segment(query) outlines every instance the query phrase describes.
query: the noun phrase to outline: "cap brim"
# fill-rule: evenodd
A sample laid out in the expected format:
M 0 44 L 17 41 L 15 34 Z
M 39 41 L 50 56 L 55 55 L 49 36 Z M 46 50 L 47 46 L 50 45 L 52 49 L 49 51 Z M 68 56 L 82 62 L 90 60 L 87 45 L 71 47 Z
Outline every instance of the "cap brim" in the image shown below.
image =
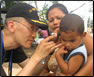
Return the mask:
M 28 19 L 29 23 L 36 25 L 37 27 L 43 30 L 48 30 L 48 25 L 47 24 L 43 22 L 38 20 Z

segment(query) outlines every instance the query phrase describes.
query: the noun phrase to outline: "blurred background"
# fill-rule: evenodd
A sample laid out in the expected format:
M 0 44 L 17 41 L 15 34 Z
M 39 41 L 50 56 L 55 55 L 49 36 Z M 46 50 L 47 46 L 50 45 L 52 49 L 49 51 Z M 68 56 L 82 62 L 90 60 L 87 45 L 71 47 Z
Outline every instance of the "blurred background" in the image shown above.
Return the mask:
M 45 16 L 46 12 L 51 5 L 54 4 L 59 3 L 64 4 L 67 8 L 69 12 L 69 13 L 73 13 L 77 14 L 81 16 L 85 22 L 85 31 L 89 31 L 87 32 L 92 33 L 93 29 L 93 1 L 25 1 L 19 0 L 21 1 L 7 0 L 2 0 L 0 1 L 1 5 L 1 16 L 0 20 L 1 18 L 1 23 L 4 24 L 5 18 L 5 16 L 9 8 L 10 7 L 17 3 L 27 3 L 34 6 L 38 11 L 40 19 L 41 20 L 47 23 L 46 17 Z
M 1 25 L 1 29 L 3 29 L 5 22 L 5 17 L 7 12 L 10 7 L 17 3 L 27 3 L 34 6 L 38 11 L 39 16 L 40 20 L 46 22 L 47 24 L 46 16 L 46 12 L 51 5 L 58 3 L 64 4 L 67 8 L 69 12 L 70 13 L 74 13 L 79 15 L 83 18 L 85 26 L 85 31 L 88 32 L 93 38 L 93 1 L 24 1 L 20 0 L 16 1 L 12 0 L 0 0 L 1 6 L 1 11 L 0 9 L 1 13 L 1 17 L 0 18 L 1 22 L 0 27 Z M 29 49 L 24 49 L 26 54 L 27 54 L 28 57 L 31 57 L 34 50 L 35 50 L 36 46 L 35 45 L 31 45 L 33 46 Z M 16 64 L 13 64 L 13 76 L 15 76 L 21 69 L 21 67 Z M 6 64 L 3 64 L 4 69 L 8 75 L 8 70 L 7 65 L 8 67 L 8 63 L 4 63 Z

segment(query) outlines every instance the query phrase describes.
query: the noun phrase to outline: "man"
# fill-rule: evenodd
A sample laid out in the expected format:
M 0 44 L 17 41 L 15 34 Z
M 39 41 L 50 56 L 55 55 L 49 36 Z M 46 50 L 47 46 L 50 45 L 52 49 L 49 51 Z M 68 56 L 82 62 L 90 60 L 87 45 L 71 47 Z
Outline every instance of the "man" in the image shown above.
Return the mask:
M 61 45 L 57 45 L 52 41 L 50 40 L 56 39 L 56 35 L 50 36 L 41 42 L 36 49 L 35 52 L 30 59 L 28 59 L 23 50 L 21 47 L 28 48 L 30 48 L 34 39 L 36 36 L 36 30 L 37 32 L 38 28 L 45 29 L 47 28 L 46 24 L 40 21 L 39 20 L 38 13 L 37 15 L 37 10 L 32 6 L 28 4 L 24 3 L 18 3 L 8 10 L 6 17 L 6 25 L 2 31 L 1 32 L 1 49 L 0 53 L 1 59 L 1 66 L 3 63 L 4 62 L 9 62 L 9 71 L 11 76 L 11 74 L 12 62 L 20 64 L 21 68 L 22 67 L 24 68 L 16 75 L 19 76 L 28 76 L 32 75 L 32 74 L 34 71 L 35 67 L 39 64 L 41 60 L 48 56 L 53 50 L 60 46 Z M 1 76 L 4 76 L 5 74 L 3 69 L 2 66 L 1 67 L 0 65 L 1 73 L 0 71 Z

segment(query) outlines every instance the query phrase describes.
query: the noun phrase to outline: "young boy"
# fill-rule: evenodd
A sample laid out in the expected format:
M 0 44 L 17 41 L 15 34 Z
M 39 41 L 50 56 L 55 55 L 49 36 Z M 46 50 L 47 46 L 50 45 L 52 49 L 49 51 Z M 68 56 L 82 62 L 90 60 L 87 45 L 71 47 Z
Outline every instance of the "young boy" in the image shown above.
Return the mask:
M 86 64 L 87 58 L 87 52 L 84 45 L 83 46 L 82 39 L 85 37 L 86 33 L 85 31 L 84 33 L 84 22 L 81 17 L 75 14 L 67 14 L 69 15 L 65 15 L 63 19 L 61 20 L 60 27 L 60 34 L 59 39 L 58 41 L 64 45 L 56 52 L 56 57 L 58 64 L 60 68 L 63 73 L 64 74 L 68 76 L 72 76 L 73 75 L 85 64 Z

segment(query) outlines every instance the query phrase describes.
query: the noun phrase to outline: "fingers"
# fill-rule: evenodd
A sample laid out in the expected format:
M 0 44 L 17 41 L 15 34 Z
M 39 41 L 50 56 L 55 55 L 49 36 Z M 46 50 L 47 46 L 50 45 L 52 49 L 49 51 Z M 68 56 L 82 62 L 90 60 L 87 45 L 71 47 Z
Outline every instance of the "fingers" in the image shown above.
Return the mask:
M 59 32 L 59 29 L 57 29 L 53 32 L 55 33 Z
M 47 50 L 47 53 L 51 53 L 52 52 L 57 48 L 58 48 L 63 44 L 60 44 L 56 45 L 55 43 L 51 42 L 50 41 L 47 45 L 47 46 L 44 47 L 47 48 L 48 52 Z
M 64 50 L 65 47 L 63 46 L 57 51 L 61 52 L 60 51 Z
M 62 46 L 61 48 L 57 50 L 56 54 L 59 55 L 65 54 L 69 52 L 68 51 L 63 49 L 66 47 Z
M 56 40 L 57 34 L 53 34 L 55 35 L 50 36 L 43 40 L 45 42 L 47 42 L 53 40 L 54 42 L 55 38 Z
M 61 53 L 65 53 L 64 54 L 68 53 L 68 51 L 63 49 L 65 48 L 63 45 Z
M 65 47 L 63 45 L 60 49 L 60 50 L 64 50 Z
M 54 44 L 56 45 L 57 44 L 53 42 L 55 41 L 51 41 L 46 43 L 47 45 Z
M 53 46 L 54 48 L 56 44 L 55 45 L 54 43 L 47 46 L 47 47 L 49 50 L 50 52 Z
M 53 41 L 50 40 L 57 38 L 56 37 L 56 35 L 52 35 L 54 36 L 49 36 L 49 37 L 41 41 L 36 50 L 36 54 L 40 56 L 41 59 L 46 57 L 47 56 L 57 48 L 59 48 L 62 44 L 55 45 L 57 44 Z M 48 41 L 49 41 L 49 42 L 48 43 Z
M 51 51 L 55 50 L 55 49 L 60 47 L 61 45 L 62 47 L 62 44 L 58 44 L 58 45 L 52 47 L 51 50 Z

